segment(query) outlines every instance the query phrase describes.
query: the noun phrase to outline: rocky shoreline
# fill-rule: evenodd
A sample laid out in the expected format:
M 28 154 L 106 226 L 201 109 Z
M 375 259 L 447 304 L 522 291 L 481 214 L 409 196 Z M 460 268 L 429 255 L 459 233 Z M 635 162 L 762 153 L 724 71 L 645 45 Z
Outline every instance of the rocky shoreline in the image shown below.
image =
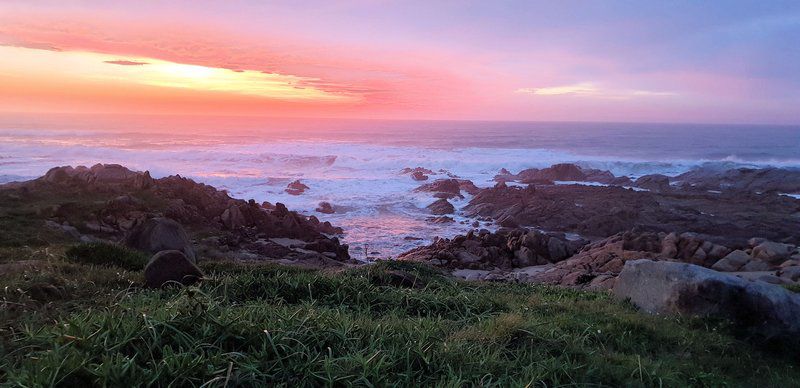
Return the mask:
M 674 177 L 647 175 L 634 179 L 571 164 L 559 164 L 546 169 L 528 169 L 515 174 L 501 170 L 493 187 L 483 188 L 443 170 L 437 173 L 420 167 L 401 171 L 422 184 L 414 192 L 431 195 L 429 222 L 455 222 L 451 215 L 463 215 L 474 229 L 453 238 L 435 238 L 433 243 L 402 253 L 396 260 L 422 262 L 471 280 L 523 282 L 593 290 L 628 289 L 626 298 L 638 298 L 625 274 L 631 263 L 644 261 L 683 263 L 688 274 L 698 267 L 748 282 L 773 286 L 797 284 L 800 278 L 800 200 L 781 194 L 800 192 L 800 171 L 779 169 L 711 171 L 703 168 Z M 154 255 L 145 273 L 151 286 L 158 286 L 170 279 L 177 281 L 203 278 L 195 264 L 197 259 L 271 262 L 317 268 L 352 266 L 360 264 L 350 257 L 348 246 L 338 240 L 343 230 L 317 218 L 290 211 L 282 203 L 270 204 L 232 198 L 225 192 L 177 175 L 154 180 L 148 172 L 137 172 L 118 165 L 96 165 L 92 167 L 55 167 L 36 180 L 0 185 L 0 199 L 5 207 L 34 207 L 41 226 L 74 241 L 120 243 Z M 295 196 L 310 188 L 297 180 L 286 188 Z M 319 213 L 334 214 L 336 206 L 320 202 Z M 684 306 L 659 306 L 679 313 L 693 310 Z M 470 196 L 469 204 L 458 209 L 452 201 Z M 739 291 L 744 283 L 725 280 Z M 447 175 L 442 179 L 429 180 L 429 175 Z M 655 295 L 640 304 L 654 303 Z M 496 231 L 480 228 L 495 225 Z

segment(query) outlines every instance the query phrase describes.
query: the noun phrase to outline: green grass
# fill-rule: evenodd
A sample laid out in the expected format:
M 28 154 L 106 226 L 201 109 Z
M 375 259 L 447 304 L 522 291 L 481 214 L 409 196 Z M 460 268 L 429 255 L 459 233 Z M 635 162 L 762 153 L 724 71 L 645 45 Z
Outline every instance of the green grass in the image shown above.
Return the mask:
M 485 284 L 460 282 L 440 275 L 435 269 L 417 264 L 388 262 L 344 271 L 326 272 L 273 266 L 217 263 L 203 265 L 208 279 L 196 287 L 165 290 L 139 289 L 140 273 L 54 260 L 49 265 L 29 274 L 0 275 L 8 287 L 4 299 L 29 310 L 24 316 L 5 316 L 0 345 L 0 384 L 31 386 L 255 386 L 272 385 L 295 386 L 418 386 L 422 385 L 545 386 L 574 385 L 641 386 L 798 386 L 800 375 L 790 355 L 765 352 L 733 337 L 725 324 L 694 319 L 663 318 L 643 315 L 603 294 L 523 284 Z M 65 290 L 60 296 L 35 298 L 26 294 L 33 283 L 54 282 Z
M 67 249 L 65 253 L 66 257 L 69 261 L 98 265 L 111 266 L 115 266 L 129 270 L 135 271 L 143 269 L 149 260 L 149 256 L 141 252 L 115 244 L 102 242 L 96 243 L 86 243 L 74 245 Z

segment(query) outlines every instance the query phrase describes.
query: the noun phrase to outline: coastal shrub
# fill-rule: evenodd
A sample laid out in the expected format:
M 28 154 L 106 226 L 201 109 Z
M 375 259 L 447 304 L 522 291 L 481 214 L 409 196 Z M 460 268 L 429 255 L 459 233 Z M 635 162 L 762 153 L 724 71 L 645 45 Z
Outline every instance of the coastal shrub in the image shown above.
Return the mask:
M 65 254 L 68 260 L 88 264 L 110 266 L 114 266 L 133 271 L 142 270 L 150 258 L 146 254 L 135 250 L 112 243 L 99 242 L 97 243 L 83 243 L 72 246 L 66 250 Z

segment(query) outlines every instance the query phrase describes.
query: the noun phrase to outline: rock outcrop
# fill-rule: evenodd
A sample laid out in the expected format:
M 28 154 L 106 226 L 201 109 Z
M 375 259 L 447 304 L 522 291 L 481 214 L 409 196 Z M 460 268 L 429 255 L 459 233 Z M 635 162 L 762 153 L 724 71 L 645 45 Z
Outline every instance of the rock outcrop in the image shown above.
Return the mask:
M 758 281 L 751 281 L 690 264 L 647 260 L 633 260 L 626 263 L 615 284 L 613 292 L 618 298 L 629 300 L 641 309 L 651 313 L 696 316 L 707 316 L 728 319 L 745 331 L 753 339 L 770 341 L 777 340 L 788 340 L 796 344 L 800 329 L 800 295 L 789 291 L 781 287 Z
M 785 196 L 764 194 L 688 192 L 676 190 L 661 193 L 636 191 L 618 187 L 543 185 L 530 185 L 526 188 L 514 187 L 499 183 L 495 187 L 481 190 L 463 210 L 467 216 L 488 217 L 498 221 L 512 217 L 520 226 L 535 227 L 540 229 L 575 233 L 592 238 L 603 238 L 638 227 L 643 229 L 657 232 L 690 231 L 697 233 L 703 238 L 730 247 L 743 246 L 755 233 L 773 241 L 794 244 L 800 243 L 800 216 L 800 201 Z
M 772 167 L 759 169 L 746 168 L 728 169 L 723 169 L 711 167 L 700 167 L 675 177 L 674 181 L 686 189 L 728 191 L 759 192 L 800 193 L 800 169 L 792 168 L 776 168 Z
M 434 265 L 448 268 L 493 269 L 497 268 L 508 269 L 559 262 L 574 254 L 586 241 L 568 241 L 563 234 L 550 234 L 522 229 L 505 229 L 494 233 L 484 230 L 477 232 L 472 230 L 465 235 L 456 236 L 452 239 L 437 239 L 430 245 L 414 249 L 399 256 L 398 260 L 422 261 Z
M 201 231 L 204 238 L 198 240 L 194 248 L 213 257 L 238 257 L 255 260 L 261 258 L 280 259 L 284 257 L 267 256 L 266 253 L 274 254 L 309 255 L 298 251 L 285 252 L 271 247 L 266 241 L 272 238 L 288 238 L 300 240 L 307 244 L 313 255 L 332 255 L 339 261 L 346 262 L 350 260 L 347 247 L 331 236 L 343 231 L 327 222 L 320 222 L 315 216 L 308 217 L 289 210 L 282 204 L 261 206 L 252 200 L 248 201 L 232 198 L 224 191 L 177 175 L 153 180 L 147 172 L 135 172 L 118 165 L 97 165 L 91 168 L 81 167 L 58 167 L 50 170 L 47 175 L 35 180 L 1 186 L 5 194 L 20 197 L 31 197 L 65 198 L 61 202 L 40 211 L 40 215 L 52 225 L 68 225 L 77 231 L 74 235 L 83 240 L 92 241 L 97 238 L 114 241 L 124 241 L 126 236 L 137 235 L 132 229 L 147 226 L 150 219 L 168 218 L 180 224 L 189 236 Z M 183 249 L 177 245 L 153 246 L 143 243 L 140 248 L 150 252 L 166 249 Z M 103 202 L 81 200 L 89 194 L 94 198 L 108 198 Z M 184 251 L 190 257 L 194 257 L 193 253 Z

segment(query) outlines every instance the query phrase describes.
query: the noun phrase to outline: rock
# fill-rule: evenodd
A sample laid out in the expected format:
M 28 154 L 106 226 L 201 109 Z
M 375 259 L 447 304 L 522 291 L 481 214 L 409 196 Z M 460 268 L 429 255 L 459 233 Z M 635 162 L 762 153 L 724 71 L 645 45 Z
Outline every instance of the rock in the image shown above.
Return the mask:
M 465 179 L 456 179 L 459 183 L 459 189 L 471 195 L 475 195 L 480 192 L 481 189 L 475 185 L 472 181 Z
M 740 267 L 739 271 L 748 272 L 754 272 L 769 271 L 772 267 L 767 263 L 757 259 L 751 259 L 751 260 L 741 267 Z
M 447 201 L 448 200 L 443 198 L 439 199 L 426 207 L 432 214 L 436 215 L 440 215 L 451 214 L 455 212 L 454 206 Z
M 519 226 L 519 224 L 516 219 L 512 216 L 508 215 L 510 216 L 505 216 L 499 219 L 497 222 L 501 227 L 511 228 L 515 228 Z
M 616 281 L 613 292 L 617 298 L 628 299 L 639 308 L 650 313 L 696 316 L 707 316 L 732 320 L 738 326 L 746 330 L 752 339 L 763 340 L 789 339 L 795 342 L 800 330 L 800 294 L 793 293 L 783 288 L 761 282 L 754 282 L 694 265 L 681 263 L 646 260 L 628 261 Z
M 639 177 L 635 182 L 635 186 L 641 188 L 656 192 L 661 192 L 670 190 L 670 177 L 660 174 L 651 174 Z
M 666 192 L 636 191 L 623 188 L 579 185 L 538 185 L 525 188 L 498 184 L 493 188 L 484 189 L 474 196 L 462 210 L 467 217 L 489 217 L 496 220 L 511 215 L 521 225 L 534 225 L 541 229 L 575 233 L 594 238 L 604 238 L 639 227 L 655 232 L 694 231 L 700 239 L 727 247 L 740 246 L 758 230 L 768 238 L 786 243 L 800 244 L 800 218 L 789 216 L 798 212 L 798 201 L 784 196 L 772 195 L 712 195 L 673 189 Z M 703 249 L 709 267 L 717 259 L 709 250 Z M 694 246 L 692 251 L 684 250 L 689 255 L 693 255 L 699 246 Z M 664 256 L 670 256 L 672 248 L 667 248 Z
M 227 209 L 223 212 L 220 218 L 223 224 L 227 229 L 234 230 L 242 227 L 246 225 L 246 221 L 242 212 L 238 206 L 232 205 Z
M 418 166 L 412 169 L 407 167 L 402 169 L 399 174 L 411 174 L 417 172 L 423 174 L 429 175 L 433 175 L 435 173 L 432 170 Z
M 678 252 L 677 244 L 680 238 L 673 232 L 665 236 L 662 241 L 661 252 L 662 257 L 670 258 L 674 258 L 677 256 Z
M 423 173 L 421 172 L 416 171 L 411 174 L 411 178 L 416 181 L 424 181 L 429 179 L 429 177 Z
M 800 169 L 792 168 L 779 168 L 769 167 L 760 169 L 744 168 L 730 169 L 726 170 L 712 167 L 701 167 L 675 177 L 681 184 L 694 187 L 699 190 L 720 190 L 746 192 L 768 192 L 793 193 L 800 192 Z
M 155 254 L 150 260 L 145 268 L 144 273 L 147 288 L 159 288 L 168 284 L 168 282 L 177 282 L 186 285 L 192 284 L 203 277 L 202 271 L 189 259 L 181 251 L 173 250 L 164 250 Z
M 448 199 L 455 198 L 463 198 L 460 192 L 462 183 L 456 179 L 438 179 L 433 182 L 420 186 L 413 191 L 418 192 L 431 192 L 435 197 Z
M 145 252 L 154 253 L 167 250 L 175 250 L 180 251 L 192 262 L 196 261 L 195 254 L 188 236 L 182 226 L 175 221 L 167 218 L 151 218 L 131 230 L 125 239 L 125 245 Z
M 800 278 L 800 267 L 796 266 L 792 266 L 790 267 L 786 267 L 781 269 L 777 271 L 777 275 L 781 277 L 789 280 L 793 282 L 797 282 Z
M 728 272 L 732 272 L 737 271 L 750 261 L 751 257 L 745 252 L 741 250 L 735 250 L 727 255 L 723 258 L 716 262 L 711 268 L 719 271 Z
M 458 261 L 464 264 L 467 264 L 476 263 L 480 261 L 480 257 L 477 256 L 471 253 L 465 251 L 461 251 L 457 253 L 456 257 Z
M 548 248 L 549 257 L 551 262 L 556 262 L 561 261 L 567 258 L 569 254 L 567 247 L 563 240 L 554 237 L 550 237 L 547 244 Z
M 318 206 L 315 210 L 318 212 L 325 214 L 331 214 L 335 213 L 335 211 L 333 207 L 329 202 L 323 202 L 320 202 Z
M 764 242 L 767 242 L 768 240 L 764 238 L 758 237 L 753 237 L 748 240 L 748 246 L 751 248 L 753 248 L 759 245 Z
M 754 247 L 752 253 L 753 257 L 767 262 L 771 264 L 779 264 L 783 261 L 789 258 L 795 249 L 793 245 L 774 242 L 769 241 L 765 241 Z
M 780 285 L 790 284 L 793 282 L 788 279 L 769 274 L 765 275 L 762 275 L 755 279 L 755 280 L 771 284 Z
M 439 216 L 437 217 L 430 217 L 426 218 L 426 221 L 436 224 L 452 223 L 456 221 L 452 218 L 447 216 Z
M 300 195 L 304 193 L 305 191 L 310 189 L 307 185 L 303 184 L 300 180 L 295 180 L 287 185 L 287 187 L 285 190 L 288 194 L 293 195 Z
M 74 167 L 68 166 L 51 168 L 40 180 L 53 184 L 64 185 L 76 184 L 88 186 L 94 189 L 107 190 L 119 190 L 123 189 L 138 190 L 147 189 L 153 186 L 154 181 L 148 172 L 141 173 L 130 170 L 118 164 L 97 164 L 89 168 L 82 166 Z

